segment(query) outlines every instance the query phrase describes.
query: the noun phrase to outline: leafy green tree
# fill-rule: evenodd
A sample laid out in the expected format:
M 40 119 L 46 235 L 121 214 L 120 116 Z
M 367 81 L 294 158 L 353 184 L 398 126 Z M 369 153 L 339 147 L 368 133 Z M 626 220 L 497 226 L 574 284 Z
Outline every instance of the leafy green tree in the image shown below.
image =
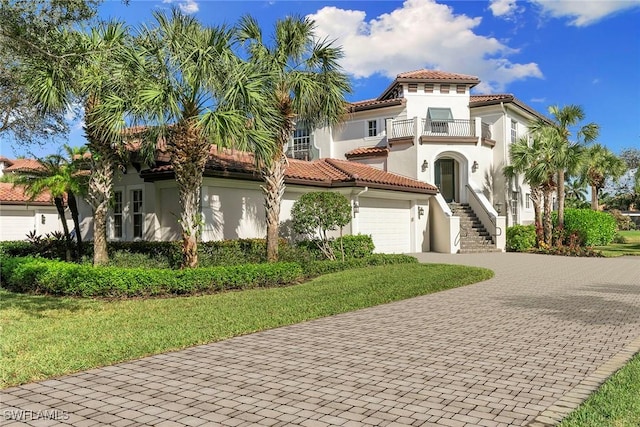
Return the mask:
M 556 168 L 558 188 L 558 228 L 564 229 L 565 188 L 564 187 L 566 175 L 573 175 L 579 169 L 582 156 L 582 147 L 596 140 L 599 134 L 599 126 L 593 122 L 582 126 L 572 136 L 572 129 L 580 123 L 585 117 L 582 107 L 575 105 L 568 105 L 563 107 L 549 106 L 549 112 L 554 120 L 550 121 L 544 120 L 538 120 L 530 125 L 529 129 L 533 133 L 538 133 L 545 129 L 544 135 L 554 146 L 555 155 L 551 164 Z
M 182 210 L 179 222 L 182 228 L 183 253 L 182 268 L 192 268 L 198 265 L 197 242 L 202 220 L 199 205 L 204 169 L 209 158 L 212 145 L 250 148 L 264 158 L 271 156 L 268 133 L 270 115 L 266 98 L 264 73 L 240 61 L 231 49 L 231 31 L 224 27 L 205 27 L 195 19 L 174 9 L 170 14 L 155 12 L 156 26 L 143 28 L 137 42 L 137 48 L 142 58 L 141 73 L 136 76 L 142 87 L 135 91 L 131 99 L 112 97 L 104 102 L 103 110 L 115 112 L 107 127 L 121 130 L 125 123 L 120 121 L 118 112 L 124 109 L 133 121 L 144 121 L 148 125 L 145 140 L 155 146 L 156 140 L 164 141 L 177 183 Z
M 591 187 L 591 209 L 595 210 L 599 210 L 598 196 L 605 185 L 607 178 L 617 180 L 623 175 L 626 170 L 625 162 L 605 147 L 600 144 L 595 144 L 586 149 L 583 165 L 581 172 L 581 182 L 588 183 Z
M 273 40 L 266 42 L 255 18 L 247 16 L 239 22 L 237 40 L 246 46 L 250 61 L 263 69 L 271 77 L 263 89 L 274 105 L 278 119 L 272 141 L 272 153 L 269 157 L 257 156 L 261 169 L 264 185 L 267 232 L 267 258 L 271 263 L 278 259 L 279 218 L 281 202 L 285 189 L 284 177 L 287 165 L 285 148 L 298 125 L 312 129 L 319 126 L 337 124 L 347 112 L 345 96 L 351 90 L 348 78 L 341 70 L 338 61 L 342 56 L 342 51 L 331 42 L 315 40 L 314 23 L 306 18 L 290 17 L 279 20 L 275 25 Z
M 313 192 L 302 195 L 294 204 L 292 210 L 292 225 L 294 230 L 298 233 L 314 240 L 324 255 L 329 259 L 334 259 L 336 258 L 329 240 L 328 232 L 340 228 L 340 235 L 342 238 L 342 228 L 351 221 L 351 207 L 348 199 L 341 194 L 333 192 Z M 342 250 L 342 256 L 344 259 L 344 250 Z

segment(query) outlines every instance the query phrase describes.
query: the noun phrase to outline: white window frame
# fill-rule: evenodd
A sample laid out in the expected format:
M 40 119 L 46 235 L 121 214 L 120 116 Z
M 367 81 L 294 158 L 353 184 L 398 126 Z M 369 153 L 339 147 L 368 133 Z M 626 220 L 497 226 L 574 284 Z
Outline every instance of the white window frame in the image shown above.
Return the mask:
M 525 196 L 525 208 L 527 209 L 531 209 L 531 195 L 530 193 L 526 193 Z
M 145 231 L 144 190 L 142 186 L 129 186 L 130 204 L 131 232 L 131 236 L 133 240 L 143 240 Z M 140 235 L 136 237 L 136 217 L 139 216 L 140 220 Z M 136 199 L 135 195 L 139 192 L 140 196 L 140 201 L 139 199 L 140 208 L 138 212 L 136 209 Z
M 123 240 L 125 236 L 125 217 L 126 203 L 125 198 L 126 194 L 123 187 L 114 188 L 113 199 L 113 205 L 111 215 L 111 226 L 110 235 L 113 240 Z M 118 237 L 116 234 L 116 220 L 119 216 L 120 222 L 120 234 Z M 120 212 L 117 212 L 116 194 L 120 194 Z
M 511 143 L 515 143 L 517 141 L 518 127 L 518 123 L 517 121 L 512 119 L 511 122 Z
M 304 160 L 309 160 L 309 152 L 311 149 L 311 139 L 312 131 L 307 127 L 301 127 L 295 129 L 293 135 L 291 149 L 291 157 L 295 159 Z
M 366 120 L 365 125 L 366 129 L 365 130 L 365 134 L 367 138 L 374 138 L 378 136 L 378 120 L 376 119 L 372 119 L 370 120 Z M 372 136 L 372 130 L 374 134 Z

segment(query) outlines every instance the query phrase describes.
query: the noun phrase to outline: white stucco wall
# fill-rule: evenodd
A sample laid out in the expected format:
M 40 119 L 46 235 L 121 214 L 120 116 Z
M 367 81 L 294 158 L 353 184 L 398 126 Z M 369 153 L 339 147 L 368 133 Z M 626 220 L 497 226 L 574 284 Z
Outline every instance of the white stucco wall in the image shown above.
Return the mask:
M 63 231 L 63 227 L 55 206 L 13 205 L 0 205 L 0 241 L 25 240 L 27 233 L 35 231 L 36 235 L 44 236 L 49 233 Z M 70 231 L 73 230 L 73 223 L 67 208 L 66 215 L 66 221 Z

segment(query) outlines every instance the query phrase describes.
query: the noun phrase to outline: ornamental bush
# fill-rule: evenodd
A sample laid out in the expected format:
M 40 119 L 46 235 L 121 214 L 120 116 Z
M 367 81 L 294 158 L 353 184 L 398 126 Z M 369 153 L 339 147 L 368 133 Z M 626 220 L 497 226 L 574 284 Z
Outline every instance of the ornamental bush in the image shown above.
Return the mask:
M 535 225 L 515 225 L 507 228 L 506 237 L 506 247 L 507 251 L 518 252 L 524 252 L 536 247 L 536 232 Z
M 408 255 L 396 254 L 376 254 L 363 258 L 355 258 L 343 261 L 337 260 L 325 260 L 306 263 L 302 265 L 304 273 L 307 278 L 316 277 L 325 274 L 337 272 L 349 269 L 372 266 L 398 264 L 413 263 L 418 263 L 417 259 Z
M 91 297 L 130 297 L 192 294 L 288 285 L 304 279 L 303 270 L 298 263 L 271 263 L 238 265 L 232 266 L 178 270 L 139 268 L 100 267 L 27 257 L 25 258 L 4 258 L 1 267 L 3 285 L 10 290 L 18 292 L 39 293 Z
M 603 246 L 609 244 L 613 239 L 615 235 L 617 226 L 616 221 L 613 216 L 605 212 L 596 211 L 589 209 L 566 209 L 565 212 L 564 236 L 578 235 L 580 245 L 589 246 Z M 554 227 L 557 223 L 557 213 L 553 213 Z

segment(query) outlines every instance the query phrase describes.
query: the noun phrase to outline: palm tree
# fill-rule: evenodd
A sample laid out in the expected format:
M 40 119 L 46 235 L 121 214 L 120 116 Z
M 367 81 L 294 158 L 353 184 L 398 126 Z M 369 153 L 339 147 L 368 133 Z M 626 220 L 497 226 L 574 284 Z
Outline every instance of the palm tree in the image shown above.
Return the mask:
M 598 194 L 605 185 L 607 178 L 619 179 L 627 170 L 625 162 L 605 147 L 600 144 L 594 144 L 587 149 L 585 153 L 585 159 L 581 173 L 581 179 L 583 183 L 588 183 L 591 187 L 591 207 L 594 211 L 599 209 Z
M 77 31 L 71 32 L 61 29 L 54 30 L 57 34 L 49 39 L 51 43 L 43 43 L 47 49 L 44 53 L 25 58 L 25 64 L 29 70 L 26 74 L 31 94 L 41 109 L 45 111 L 64 111 L 73 103 L 82 103 L 84 110 L 85 132 L 91 154 L 91 173 L 89 181 L 88 201 L 93 210 L 94 233 L 94 265 L 105 265 L 108 261 L 106 230 L 106 224 L 108 208 L 113 191 L 113 182 L 117 157 L 116 149 L 121 146 L 121 136 L 103 125 L 98 106 L 107 98 L 128 94 L 136 80 L 122 65 L 133 52 L 129 47 L 129 36 L 127 27 L 120 23 L 107 23 L 93 28 L 87 33 Z
M 265 198 L 267 233 L 267 259 L 271 262 L 277 261 L 278 253 L 279 218 L 282 197 L 285 189 L 284 176 L 287 165 L 285 148 L 298 125 L 313 128 L 324 125 L 333 125 L 342 120 L 347 111 L 345 95 L 350 92 L 350 86 L 347 76 L 342 72 L 338 62 L 342 55 L 342 50 L 326 40 L 317 42 L 314 33 L 315 23 L 307 18 L 289 17 L 276 21 L 272 43 L 265 42 L 260 28 L 256 20 L 249 16 L 244 16 L 238 24 L 238 41 L 247 47 L 250 62 L 262 67 L 271 78 L 264 90 L 274 103 L 278 118 L 278 126 L 275 130 L 272 142 L 273 155 L 268 158 L 257 156 L 264 182 L 263 190 Z
M 583 182 L 579 179 L 568 179 L 565 185 L 565 202 L 571 201 L 571 206 L 576 207 L 582 206 L 586 201 L 586 197 L 587 193 Z
M 174 9 L 169 16 L 159 12 L 153 13 L 158 25 L 153 28 L 143 27 L 138 42 L 139 51 L 144 59 L 144 74 L 137 76 L 145 88 L 138 90 L 129 106 L 121 99 L 112 99 L 116 112 L 122 107 L 128 110 L 132 120 L 147 122 L 147 141 L 164 140 L 177 183 L 182 210 L 179 222 L 182 228 L 183 255 L 182 268 L 192 268 L 198 265 L 197 242 L 202 220 L 199 205 L 204 169 L 209 157 L 212 144 L 244 147 L 250 145 L 258 152 L 269 147 L 265 124 L 270 118 L 262 88 L 265 84 L 256 70 L 241 63 L 230 48 L 232 32 L 224 27 L 203 27 L 197 20 Z M 119 120 L 116 113 L 114 124 Z
M 555 154 L 555 149 L 552 129 L 542 129 L 532 135 L 531 142 L 528 137 L 523 137 L 510 146 L 510 165 L 505 167 L 504 172 L 508 178 L 520 173 L 524 175 L 524 180 L 531 186 L 531 197 L 533 204 L 539 245 L 542 241 L 547 245 L 551 245 L 552 233 L 552 220 L 551 216 L 552 204 L 552 195 L 556 188 L 554 177 L 556 170 L 553 165 L 552 160 Z
M 583 109 L 577 105 L 568 105 L 563 107 L 549 106 L 549 112 L 554 119 L 550 122 L 546 120 L 538 120 L 530 125 L 530 132 L 535 133 L 545 129 L 554 130 L 545 136 L 554 141 L 556 155 L 553 159 L 553 164 L 556 168 L 558 188 L 558 227 L 563 230 L 564 222 L 565 176 L 574 174 L 579 169 L 582 154 L 581 147 L 586 144 L 593 142 L 599 135 L 599 126 L 594 123 L 588 123 L 577 130 L 573 142 L 571 128 L 576 126 L 585 116 Z

